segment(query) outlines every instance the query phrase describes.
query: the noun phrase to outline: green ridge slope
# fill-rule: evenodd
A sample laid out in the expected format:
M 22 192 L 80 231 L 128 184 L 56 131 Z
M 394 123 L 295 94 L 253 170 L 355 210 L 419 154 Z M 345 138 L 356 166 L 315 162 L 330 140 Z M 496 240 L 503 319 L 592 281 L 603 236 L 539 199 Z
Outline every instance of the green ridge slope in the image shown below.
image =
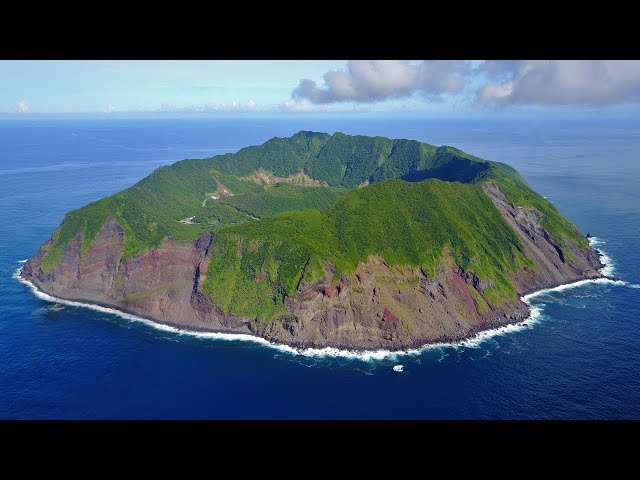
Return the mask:
M 427 275 L 433 275 L 446 247 L 460 267 L 476 274 L 491 285 L 484 293 L 490 302 L 496 304 L 502 299 L 515 297 L 515 288 L 507 275 L 520 267 L 533 265 L 524 255 L 518 238 L 483 191 L 480 182 L 469 185 L 430 179 L 418 183 L 390 180 L 361 189 L 354 190 L 338 198 L 326 212 L 315 210 L 282 213 L 259 222 L 219 229 L 215 243 L 216 254 L 212 256 L 206 281 L 203 287 L 221 306 L 232 313 L 268 319 L 280 313 L 285 297 L 295 293 L 301 280 L 318 281 L 323 275 L 321 260 L 330 261 L 337 269 L 337 274 L 354 272 L 359 262 L 366 262 L 368 255 L 378 254 L 391 264 L 420 266 Z

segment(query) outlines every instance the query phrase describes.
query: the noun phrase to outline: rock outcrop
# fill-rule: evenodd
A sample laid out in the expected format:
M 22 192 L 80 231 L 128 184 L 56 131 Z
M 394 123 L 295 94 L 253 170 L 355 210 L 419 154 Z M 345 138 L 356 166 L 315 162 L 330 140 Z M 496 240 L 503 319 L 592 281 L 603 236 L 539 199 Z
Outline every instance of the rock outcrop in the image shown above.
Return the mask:
M 552 237 L 539 223 L 541 218 L 541 213 L 532 208 L 516 207 L 508 201 L 498 185 L 492 182 L 487 182 L 483 185 L 485 191 L 499 211 L 502 216 L 517 234 L 523 244 L 525 255 L 535 263 L 535 270 L 522 270 L 515 275 L 513 279 L 519 294 L 523 295 L 537 290 L 588 278 L 593 278 L 601 276 L 599 269 L 603 267 L 599 260 L 599 256 L 596 250 L 591 248 L 584 250 L 574 244 L 570 243 L 564 246 L 570 255 L 563 254 L 557 240 Z

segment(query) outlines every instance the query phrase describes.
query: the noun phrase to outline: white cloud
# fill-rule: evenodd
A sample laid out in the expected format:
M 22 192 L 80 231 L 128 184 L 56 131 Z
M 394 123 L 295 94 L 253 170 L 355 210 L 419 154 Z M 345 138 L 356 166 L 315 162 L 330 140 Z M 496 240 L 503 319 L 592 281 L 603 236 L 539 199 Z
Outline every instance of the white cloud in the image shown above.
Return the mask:
M 307 99 L 290 99 L 283 102 L 279 105 L 279 109 L 283 111 L 292 112 L 327 112 L 335 110 L 334 106 L 329 104 L 318 104 L 311 101 Z
M 28 113 L 29 111 L 29 107 L 26 102 L 25 100 L 20 100 L 17 104 L 17 108 L 19 113 Z
M 507 81 L 503 83 L 489 83 L 482 88 L 479 93 L 479 100 L 485 103 L 500 102 L 509 98 L 513 94 L 514 88 L 514 81 Z
M 308 100 L 300 100 L 290 99 L 283 102 L 281 106 L 283 110 L 293 111 L 298 112 L 304 112 L 313 111 L 315 108 L 315 104 Z
M 564 105 L 574 104 L 601 105 L 635 102 L 640 101 L 640 61 L 614 60 L 578 60 L 524 61 L 487 62 L 479 67 L 479 71 L 484 71 L 488 77 L 488 82 L 476 93 L 476 100 L 482 104 L 506 105 L 511 104 Z
M 229 102 L 217 103 L 212 103 L 201 105 L 194 104 L 188 105 L 179 105 L 168 102 L 162 103 L 160 107 L 157 111 L 160 112 L 199 113 L 206 112 L 246 112 L 256 110 L 258 105 L 256 101 L 251 99 L 246 102 L 242 102 L 235 100 Z
M 194 111 L 194 106 L 187 107 L 183 106 L 181 107 L 169 102 L 162 102 L 158 111 L 161 112 L 183 112 Z
M 106 106 L 103 111 L 105 113 L 112 113 L 116 111 L 116 108 L 112 105 L 110 104 Z
M 202 109 L 203 111 L 214 112 L 241 112 L 254 111 L 257 107 L 257 103 L 252 98 L 246 102 L 240 102 L 236 100 L 229 102 L 224 103 L 208 104 L 203 106 Z
M 362 102 L 371 102 L 394 98 L 408 97 L 418 92 L 435 98 L 448 93 L 459 93 L 465 87 L 465 78 L 470 71 L 470 64 L 466 61 L 422 61 L 417 64 L 401 60 L 352 60 L 347 63 L 346 71 L 330 71 L 324 74 L 324 86 L 320 87 L 313 80 L 303 79 L 292 93 L 292 100 L 297 101 L 307 101 L 317 104 L 324 104 L 349 101 Z
M 282 109 L 293 111 L 315 111 L 319 106 L 347 102 L 363 104 L 395 99 L 404 99 L 410 102 L 439 101 L 448 97 L 454 100 L 452 105 L 472 103 L 476 106 L 537 105 L 607 105 L 640 102 L 640 61 L 594 60 L 564 60 L 542 61 L 538 60 L 498 61 L 426 61 L 414 62 L 395 60 L 354 60 L 347 62 L 344 70 L 334 70 L 326 72 L 320 85 L 310 79 L 302 79 L 292 93 L 290 99 L 281 104 Z M 400 104 L 400 108 L 413 108 L 413 103 Z

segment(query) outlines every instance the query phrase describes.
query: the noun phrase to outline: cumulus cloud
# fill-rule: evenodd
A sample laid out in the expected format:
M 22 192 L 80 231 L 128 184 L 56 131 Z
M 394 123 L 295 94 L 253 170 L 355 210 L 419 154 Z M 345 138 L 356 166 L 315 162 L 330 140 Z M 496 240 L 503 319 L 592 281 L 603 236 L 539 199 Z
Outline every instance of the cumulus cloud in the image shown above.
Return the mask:
M 583 104 L 590 105 L 603 105 L 633 102 L 640 100 L 640 61 L 606 60 L 577 60 L 529 61 L 521 61 L 485 62 L 478 67 L 478 71 L 487 74 L 488 80 L 476 93 L 476 101 L 482 104 L 504 105 L 513 104 L 558 105 Z
M 461 92 L 465 85 L 465 79 L 471 70 L 468 61 L 422 61 L 417 64 L 400 60 L 352 60 L 347 63 L 346 70 L 329 71 L 323 75 L 324 85 L 319 87 L 314 80 L 303 79 L 292 93 L 292 105 L 305 105 L 305 101 L 314 104 L 325 104 L 352 101 L 363 103 L 410 96 L 418 92 L 430 97 L 438 97 L 444 94 Z
M 333 70 L 325 73 L 321 85 L 310 79 L 302 79 L 292 93 L 290 99 L 281 104 L 282 109 L 292 111 L 319 111 L 321 107 L 344 102 L 362 104 L 394 99 L 405 99 L 410 102 L 418 100 L 437 101 L 449 93 L 456 102 L 471 103 L 478 106 L 537 105 L 594 105 L 598 106 L 640 102 L 640 61 L 602 60 L 573 60 L 445 61 L 353 60 L 348 61 L 344 70 Z
M 19 113 L 28 113 L 29 111 L 29 107 L 25 100 L 20 100 L 17 104 L 17 108 Z

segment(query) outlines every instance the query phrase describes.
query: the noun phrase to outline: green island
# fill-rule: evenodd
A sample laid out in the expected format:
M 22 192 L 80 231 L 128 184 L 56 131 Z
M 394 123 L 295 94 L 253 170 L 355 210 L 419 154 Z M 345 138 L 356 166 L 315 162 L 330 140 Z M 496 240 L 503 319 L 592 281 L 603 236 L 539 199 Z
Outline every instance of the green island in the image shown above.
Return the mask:
M 71 244 L 77 243 L 79 276 L 110 220 L 122 229 L 117 262 L 133 271 L 134 263 L 171 242 L 188 246 L 207 235 L 210 243 L 197 266 L 193 291 L 209 297 L 232 330 L 244 320 L 252 333 L 268 337 L 278 322 L 290 325 L 298 318 L 296 299 L 313 287 L 327 304 L 322 308 L 314 306 L 308 318 L 326 318 L 329 309 L 348 309 L 365 318 L 355 298 L 366 283 L 357 272 L 374 257 L 380 259 L 396 283 L 416 285 L 446 276 L 442 265 L 449 264 L 466 283 L 469 294 L 459 294 L 452 306 L 470 324 L 459 336 L 479 330 L 473 320 L 488 322 L 489 312 L 504 315 L 504 305 L 514 306 L 523 290 L 555 282 L 537 258 L 552 253 L 559 269 L 572 267 L 577 279 L 597 271 L 587 239 L 547 200 L 532 190 L 518 172 L 506 164 L 484 160 L 449 146 L 438 147 L 413 140 L 301 131 L 288 138 L 273 138 L 263 144 L 204 159 L 186 159 L 158 169 L 128 189 L 69 212 L 41 250 L 37 265 L 33 265 L 40 288 L 55 284 L 54 273 L 60 278 Z M 148 285 L 148 291 L 126 284 L 128 278 L 117 264 L 107 291 L 112 301 L 90 298 L 138 313 L 145 301 L 154 296 L 177 294 L 173 284 Z M 411 313 L 404 312 L 401 287 L 393 299 L 374 308 L 377 287 L 372 285 L 369 315 L 377 309 L 382 323 L 398 320 L 408 335 L 390 333 L 389 342 L 404 346 L 417 329 Z M 348 300 L 335 300 L 331 285 L 353 296 Z M 441 281 L 445 299 L 457 283 Z M 48 288 L 61 296 L 85 298 L 80 295 Z M 316 336 L 296 343 L 322 345 Z M 271 336 L 276 341 L 289 341 L 279 333 Z M 384 334 L 370 345 L 384 345 Z M 542 245 L 535 235 L 545 239 L 553 248 Z M 349 346 L 370 346 L 363 339 Z M 118 303 L 118 291 L 130 304 Z M 325 344 L 350 345 L 342 339 Z M 211 329 L 226 330 L 214 323 Z M 431 291 L 422 285 L 424 296 Z

